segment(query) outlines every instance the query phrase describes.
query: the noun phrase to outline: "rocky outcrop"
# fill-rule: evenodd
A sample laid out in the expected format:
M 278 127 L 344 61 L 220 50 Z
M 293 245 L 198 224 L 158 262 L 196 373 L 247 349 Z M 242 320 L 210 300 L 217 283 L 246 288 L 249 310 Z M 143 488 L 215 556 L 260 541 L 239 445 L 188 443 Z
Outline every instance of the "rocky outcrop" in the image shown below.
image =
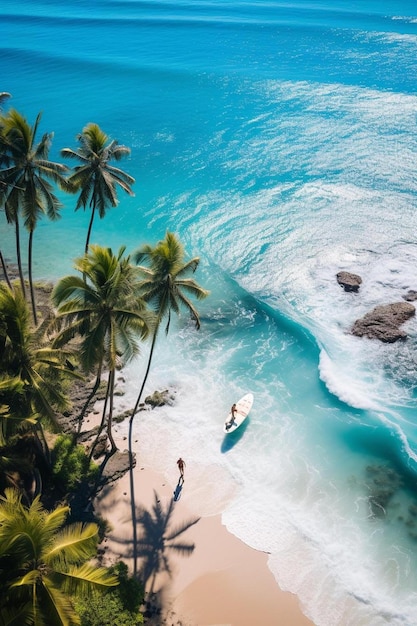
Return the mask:
M 358 275 L 345 271 L 340 271 L 336 276 L 339 285 L 343 287 L 346 292 L 358 292 L 360 285 L 362 282 L 362 278 Z
M 415 306 L 407 302 L 398 302 L 391 304 L 378 306 L 368 313 L 362 318 L 357 320 L 354 324 L 351 331 L 353 335 L 360 337 L 366 337 L 379 340 L 386 343 L 392 343 L 400 339 L 405 339 L 407 335 L 400 327 L 403 323 L 415 315 Z
M 175 397 L 173 393 L 169 390 L 162 391 L 155 391 L 152 395 L 145 397 L 145 404 L 149 405 L 153 408 L 166 405 L 166 404 L 171 405 L 174 403 Z
M 405 301 L 411 302 L 417 300 L 417 291 L 413 290 L 409 290 L 406 294 L 402 296 Z

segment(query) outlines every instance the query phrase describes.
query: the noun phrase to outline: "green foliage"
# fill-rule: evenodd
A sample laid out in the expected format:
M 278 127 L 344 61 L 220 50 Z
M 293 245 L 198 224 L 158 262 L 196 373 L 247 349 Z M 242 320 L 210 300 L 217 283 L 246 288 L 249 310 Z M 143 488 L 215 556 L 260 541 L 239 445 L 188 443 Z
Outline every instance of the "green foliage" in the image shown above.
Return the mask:
M 85 594 L 99 587 L 110 587 L 118 585 L 118 578 L 106 569 L 90 562 L 97 552 L 98 529 L 96 524 L 66 523 L 69 511 L 69 506 L 59 506 L 51 511 L 45 509 L 37 496 L 29 507 L 23 506 L 21 494 L 16 490 L 6 488 L 4 497 L 0 497 L 0 623 L 40 626 L 74 626 L 80 622 L 72 603 L 72 597 L 76 594 Z M 23 609 L 26 615 L 20 614 Z
M 77 611 L 80 616 L 82 626 L 135 626 L 143 624 L 143 615 L 139 612 L 139 608 L 143 600 L 143 588 L 136 578 L 128 576 L 128 569 L 125 563 L 119 562 L 113 567 L 109 571 L 117 576 L 119 583 L 118 587 L 104 592 L 96 591 L 87 598 L 84 597 L 77 600 L 76 605 Z
M 52 471 L 53 475 L 60 485 L 63 490 L 68 493 L 75 490 L 79 483 L 84 481 L 89 482 L 94 482 L 99 470 L 98 466 L 91 461 L 86 454 L 84 447 L 78 444 L 74 444 L 71 436 L 67 435 L 62 435 L 57 438 L 52 454 Z

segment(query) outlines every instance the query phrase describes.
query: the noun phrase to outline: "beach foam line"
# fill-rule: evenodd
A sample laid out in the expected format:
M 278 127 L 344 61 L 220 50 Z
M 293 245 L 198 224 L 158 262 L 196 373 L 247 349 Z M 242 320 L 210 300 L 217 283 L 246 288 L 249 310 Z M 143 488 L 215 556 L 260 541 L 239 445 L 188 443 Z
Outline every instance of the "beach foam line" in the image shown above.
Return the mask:
M 315 626 L 302 612 L 297 596 L 280 589 L 267 565 L 268 555 L 248 546 L 228 531 L 222 522 L 220 514 L 202 517 L 179 538 L 196 546 L 189 558 L 178 555 L 172 550 L 167 554 L 172 572 L 171 577 L 165 573 L 159 573 L 155 582 L 155 591 L 161 590 L 162 624 L 169 624 L 174 618 L 189 626 L 252 626 L 260 623 L 264 626 Z M 132 536 L 129 479 L 128 473 L 106 488 L 95 501 L 95 510 L 109 523 L 111 528 L 101 546 L 104 552 L 102 564 L 109 565 L 121 559 L 132 569 Z M 139 462 L 135 469 L 135 492 L 138 505 L 150 511 L 155 501 L 155 492 L 164 509 L 172 498 L 176 489 L 177 471 L 169 480 L 149 465 Z M 175 503 L 170 529 L 175 528 L 198 517 L 192 507 L 189 497 L 181 498 Z M 187 479 L 192 484 L 191 470 L 187 467 L 183 490 L 187 491 Z M 125 442 L 118 442 L 123 451 Z

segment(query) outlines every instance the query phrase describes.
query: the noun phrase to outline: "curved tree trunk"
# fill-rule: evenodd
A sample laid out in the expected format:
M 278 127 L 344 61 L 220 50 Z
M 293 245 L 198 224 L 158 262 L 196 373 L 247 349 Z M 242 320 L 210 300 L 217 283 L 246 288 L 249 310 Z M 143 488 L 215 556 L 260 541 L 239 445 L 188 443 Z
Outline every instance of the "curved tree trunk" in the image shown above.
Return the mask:
M 74 436 L 76 440 L 81 431 L 83 420 L 89 406 L 100 385 L 102 368 L 100 363 L 99 371 L 98 371 L 94 385 L 89 395 L 82 408 L 78 417 L 77 431 Z
M 0 250 L 0 261 L 5 279 L 9 288 L 12 289 L 12 285 L 8 274 L 7 267 L 2 253 Z
M 29 283 L 31 299 L 33 318 L 35 326 L 37 326 L 37 321 L 36 304 L 35 295 L 32 276 L 32 262 L 33 240 L 33 235 L 34 231 L 32 229 L 29 234 L 28 257 L 28 263 Z
M 133 456 L 132 438 L 133 424 L 133 420 L 139 406 L 142 395 L 149 373 L 157 336 L 158 326 L 157 326 L 154 333 L 151 346 L 146 372 L 133 410 L 129 422 L 128 446 L 129 454 L 129 468 L 130 490 L 131 510 L 133 537 L 133 573 L 135 577 L 137 573 L 137 529 L 136 506 L 134 488 Z
M 89 459 L 91 462 L 95 448 L 96 447 L 100 436 L 104 428 L 105 424 L 106 413 L 109 396 L 110 374 L 109 372 L 106 393 L 102 416 L 98 431 L 94 442 L 91 448 L 89 455 Z
M 109 440 L 111 444 L 111 453 L 113 453 L 117 450 L 117 446 L 114 440 L 112 430 L 113 413 L 114 405 L 114 389 L 115 373 L 114 369 L 109 373 L 110 379 L 109 406 L 109 412 L 107 426 L 107 431 Z
M 26 294 L 25 283 L 22 267 L 21 256 L 20 237 L 20 233 L 19 222 L 16 214 L 15 227 L 16 251 L 18 268 L 21 286 L 22 292 L 24 297 L 26 298 Z

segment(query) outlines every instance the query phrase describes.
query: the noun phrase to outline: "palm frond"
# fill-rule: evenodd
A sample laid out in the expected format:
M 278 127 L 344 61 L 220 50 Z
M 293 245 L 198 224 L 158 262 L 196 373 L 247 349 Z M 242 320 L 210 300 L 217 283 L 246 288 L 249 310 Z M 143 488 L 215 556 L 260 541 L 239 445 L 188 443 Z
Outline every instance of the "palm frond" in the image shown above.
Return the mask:
M 29 601 L 25 602 L 14 603 L 12 606 L 0 607 L 0 622 L 1 626 L 33 626 L 33 612 L 31 603 Z
M 111 573 L 108 569 L 91 564 L 86 563 L 81 566 L 69 566 L 66 570 L 61 572 L 55 571 L 53 575 L 55 579 L 59 580 L 65 589 L 71 592 L 88 592 L 93 588 L 113 587 L 119 585 L 119 580 L 117 576 Z
M 67 527 L 63 528 L 60 532 L 56 533 L 53 544 L 44 555 L 45 560 L 49 563 L 55 563 L 59 562 L 72 563 L 77 562 L 78 560 L 91 558 L 96 549 L 98 538 L 98 529 L 96 524 L 90 523 L 86 524 L 78 523 L 74 523 Z

